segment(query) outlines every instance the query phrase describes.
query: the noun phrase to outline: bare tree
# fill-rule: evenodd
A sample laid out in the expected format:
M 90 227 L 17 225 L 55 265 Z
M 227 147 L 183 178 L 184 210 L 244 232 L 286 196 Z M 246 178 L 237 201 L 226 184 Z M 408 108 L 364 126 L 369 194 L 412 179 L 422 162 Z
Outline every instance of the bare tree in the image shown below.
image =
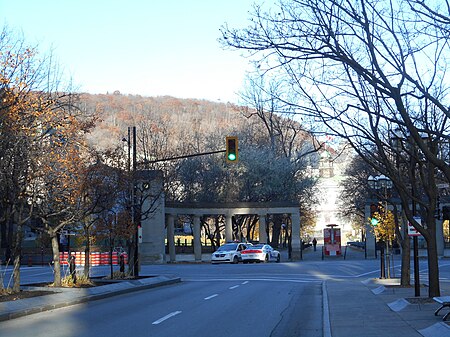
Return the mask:
M 251 51 L 261 67 L 269 71 L 276 69 L 285 73 L 286 78 L 297 94 L 297 101 L 289 103 L 306 118 L 316 123 L 320 121 L 326 131 L 343 138 L 375 169 L 391 178 L 399 194 L 407 217 L 424 236 L 428 243 L 429 296 L 436 296 L 440 294 L 436 246 L 436 228 L 434 214 L 436 205 L 435 174 L 438 169 L 446 182 L 450 180 L 450 168 L 438 149 L 441 143 L 448 141 L 448 85 L 445 79 L 447 66 L 448 40 L 435 14 L 421 6 L 421 2 L 412 0 L 384 2 L 376 1 L 281 0 L 276 10 L 264 11 L 261 6 L 254 6 L 250 27 L 239 30 L 225 26 L 222 31 L 222 42 L 227 46 Z M 420 226 L 414 219 L 414 210 L 410 204 L 411 197 L 416 204 L 421 204 L 420 211 L 426 222 L 426 226 Z M 401 149 L 391 146 L 392 131 L 400 129 L 404 145 Z M 411 167 L 407 176 L 403 175 L 406 163 L 396 163 L 394 158 L 406 158 Z M 414 190 L 411 178 L 416 176 L 421 188 Z M 436 13 L 442 13 L 439 8 L 434 8 Z

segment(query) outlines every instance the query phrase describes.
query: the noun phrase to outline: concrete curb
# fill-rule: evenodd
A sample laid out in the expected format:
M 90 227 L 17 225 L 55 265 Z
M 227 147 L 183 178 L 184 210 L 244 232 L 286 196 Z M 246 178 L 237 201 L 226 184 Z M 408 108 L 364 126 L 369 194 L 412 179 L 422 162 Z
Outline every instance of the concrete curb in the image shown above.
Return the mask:
M 74 289 L 62 288 L 55 289 L 55 293 L 31 298 L 23 299 L 19 301 L 4 302 L 0 304 L 0 322 L 33 314 L 83 303 L 107 298 L 119 295 L 153 288 L 161 286 L 169 285 L 181 282 L 181 277 L 156 276 L 144 279 L 120 282 L 105 285 L 91 288 Z M 42 287 L 23 287 L 23 289 L 36 290 L 49 290 L 48 288 Z

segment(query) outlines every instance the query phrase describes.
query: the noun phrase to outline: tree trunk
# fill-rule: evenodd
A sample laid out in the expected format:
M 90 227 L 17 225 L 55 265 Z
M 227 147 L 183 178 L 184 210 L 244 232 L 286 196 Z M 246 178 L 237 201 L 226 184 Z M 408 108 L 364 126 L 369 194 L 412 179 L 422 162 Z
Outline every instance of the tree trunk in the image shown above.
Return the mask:
M 283 218 L 281 214 L 275 214 L 273 217 L 273 221 L 272 234 L 271 243 L 272 247 L 277 248 L 278 248 L 278 244 L 280 239 L 280 235 L 283 221 Z
M 132 240 L 130 245 L 129 260 L 128 262 L 129 274 L 135 276 L 135 262 L 136 240 Z
M 19 224 L 17 226 L 14 253 L 14 259 L 13 280 L 14 281 L 13 288 L 13 292 L 19 292 L 20 290 L 20 269 L 21 255 L 22 233 L 22 226 L 23 225 Z
M 406 235 L 406 237 L 400 240 L 399 240 L 402 248 L 401 265 L 401 286 L 407 287 L 410 286 L 410 280 L 411 268 L 410 264 L 411 258 L 411 253 L 410 240 L 408 235 Z
M 15 255 L 14 260 L 13 279 L 14 284 L 13 285 L 13 289 L 12 287 L 13 292 L 19 292 L 20 290 L 20 259 L 21 261 L 20 252 L 19 255 Z
M 435 297 L 440 297 L 439 271 L 438 260 L 438 256 L 436 246 L 436 240 L 431 240 L 434 241 L 433 246 L 428 246 L 428 271 L 429 293 L 428 295 L 430 298 Z
M 406 218 L 402 220 L 403 226 L 400 226 L 400 224 L 397 207 L 394 204 L 394 216 L 396 225 L 395 229 L 397 236 L 397 240 L 401 248 L 401 268 L 400 285 L 404 287 L 410 287 L 410 281 L 411 267 L 410 263 L 411 255 L 410 238 L 408 235 L 408 230 Z M 400 232 L 400 228 L 404 229 Z
M 14 240 L 14 227 L 13 222 L 11 219 L 11 213 L 9 213 L 7 217 L 7 242 L 5 254 L 5 259 L 7 264 L 11 263 L 12 251 L 13 244 Z
M 429 292 L 428 296 L 431 298 L 440 296 L 439 270 L 438 260 L 438 256 L 436 238 L 436 222 L 432 213 L 427 216 L 426 222 L 428 225 L 428 233 L 430 234 L 425 237 L 427 244 L 428 266 L 428 272 Z
M 111 233 L 110 231 L 109 240 L 109 255 L 110 273 L 110 278 L 113 279 L 113 265 L 112 260 L 114 244 L 113 238 Z
M 50 233 L 50 234 L 52 245 L 53 256 L 54 270 L 54 286 L 59 287 L 61 286 L 61 272 L 59 256 L 59 249 L 58 238 L 55 232 Z
M 90 237 L 89 228 L 85 228 L 86 242 L 85 250 L 85 254 L 84 273 L 85 277 L 89 279 L 90 261 Z
M 1 249 L 6 248 L 7 244 L 7 225 L 6 221 L 2 221 L 1 223 L 0 221 L 0 247 Z

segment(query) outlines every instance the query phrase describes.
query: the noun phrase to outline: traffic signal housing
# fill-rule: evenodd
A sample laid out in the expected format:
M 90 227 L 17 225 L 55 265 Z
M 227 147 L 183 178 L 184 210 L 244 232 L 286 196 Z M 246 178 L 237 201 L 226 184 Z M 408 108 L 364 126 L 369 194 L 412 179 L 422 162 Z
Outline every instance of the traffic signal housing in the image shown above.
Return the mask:
M 377 226 L 379 222 L 378 218 L 375 217 L 375 213 L 378 212 L 378 205 L 374 204 L 371 204 L 370 207 L 370 222 L 372 226 Z
M 234 163 L 238 162 L 238 137 L 234 136 L 228 136 L 230 137 L 226 137 L 226 161 L 229 163 Z

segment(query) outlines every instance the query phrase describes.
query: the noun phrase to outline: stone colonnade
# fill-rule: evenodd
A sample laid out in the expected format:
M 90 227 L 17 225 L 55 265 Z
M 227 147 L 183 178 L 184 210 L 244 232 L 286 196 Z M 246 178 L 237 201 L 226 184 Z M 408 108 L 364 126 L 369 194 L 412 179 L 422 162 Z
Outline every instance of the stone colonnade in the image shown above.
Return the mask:
M 235 215 L 244 215 L 257 214 L 259 217 L 259 242 L 267 242 L 266 225 L 266 215 L 271 214 L 290 214 L 292 225 L 292 240 L 291 244 L 292 250 L 292 260 L 299 260 L 301 255 L 300 224 L 300 216 L 299 207 L 291 204 L 287 206 L 277 205 L 273 203 L 242 203 L 220 204 L 171 204 L 167 203 L 165 207 L 167 234 L 167 240 L 169 248 L 169 262 L 176 262 L 175 243 L 174 236 L 175 220 L 178 215 L 193 215 L 193 240 L 195 261 L 200 262 L 202 258 L 201 243 L 201 227 L 200 218 L 206 215 L 224 215 L 226 219 L 225 228 L 225 241 L 232 241 L 232 217 Z

